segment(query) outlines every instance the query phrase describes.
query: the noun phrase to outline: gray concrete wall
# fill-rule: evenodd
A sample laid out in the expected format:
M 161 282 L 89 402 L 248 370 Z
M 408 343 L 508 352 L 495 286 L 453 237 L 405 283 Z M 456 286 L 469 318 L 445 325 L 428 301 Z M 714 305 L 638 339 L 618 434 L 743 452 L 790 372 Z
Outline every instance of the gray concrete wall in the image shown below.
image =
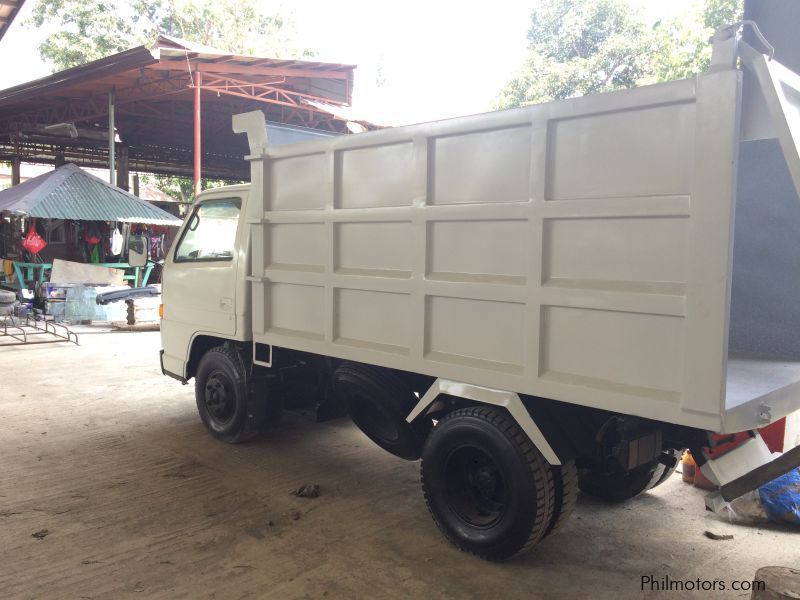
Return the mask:
M 738 186 L 736 206 L 733 263 L 730 340 L 730 351 L 800 359 L 800 203 L 778 143 L 775 139 L 743 142 L 740 148 Z

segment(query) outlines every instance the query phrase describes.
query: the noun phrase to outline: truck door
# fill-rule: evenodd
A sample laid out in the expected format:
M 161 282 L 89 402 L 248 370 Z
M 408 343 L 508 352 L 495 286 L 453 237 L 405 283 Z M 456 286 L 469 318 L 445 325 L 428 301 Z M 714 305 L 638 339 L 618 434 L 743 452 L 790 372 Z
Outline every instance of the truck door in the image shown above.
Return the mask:
M 236 321 L 235 314 L 237 281 L 238 251 L 235 244 L 242 199 L 236 198 L 203 200 L 195 207 L 169 258 L 170 263 L 165 271 L 164 286 L 164 316 L 161 328 L 179 330 L 185 335 L 199 332 L 232 336 L 236 334 Z

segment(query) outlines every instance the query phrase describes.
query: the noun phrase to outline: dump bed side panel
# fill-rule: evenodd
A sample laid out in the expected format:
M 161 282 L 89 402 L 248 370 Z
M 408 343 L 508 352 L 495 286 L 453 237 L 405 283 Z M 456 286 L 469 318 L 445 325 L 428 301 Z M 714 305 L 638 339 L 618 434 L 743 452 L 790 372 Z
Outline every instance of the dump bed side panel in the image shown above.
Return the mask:
M 726 354 L 733 186 L 737 136 L 738 72 L 730 71 L 677 82 L 435 123 L 394 129 L 271 151 L 262 157 L 264 186 L 254 185 L 251 203 L 254 341 L 712 429 L 720 425 Z

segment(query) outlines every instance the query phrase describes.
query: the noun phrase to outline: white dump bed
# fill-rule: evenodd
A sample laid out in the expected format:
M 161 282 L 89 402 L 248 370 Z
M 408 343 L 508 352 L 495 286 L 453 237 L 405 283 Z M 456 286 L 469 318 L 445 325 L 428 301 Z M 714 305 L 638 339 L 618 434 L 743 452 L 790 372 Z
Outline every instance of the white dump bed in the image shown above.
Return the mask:
M 741 73 L 729 68 L 694 79 L 422 125 L 411 126 L 262 151 L 251 134 L 253 181 L 247 216 L 252 228 L 253 341 L 718 431 L 758 425 L 757 405 L 733 425 L 726 424 L 726 410 L 780 391 L 783 403 L 767 419 L 800 408 L 800 364 L 789 360 L 770 382 L 748 390 L 747 370 L 761 368 L 754 362 L 736 363 L 735 374 L 746 379 L 727 402 L 729 315 Z M 766 360 L 768 371 L 775 372 L 774 361 Z

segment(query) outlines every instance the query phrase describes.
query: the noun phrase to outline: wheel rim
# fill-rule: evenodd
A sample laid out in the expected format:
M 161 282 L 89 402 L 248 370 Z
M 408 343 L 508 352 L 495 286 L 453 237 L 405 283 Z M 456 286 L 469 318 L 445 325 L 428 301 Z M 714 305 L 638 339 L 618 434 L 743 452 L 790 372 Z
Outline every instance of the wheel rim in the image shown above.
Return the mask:
M 230 422 L 234 415 L 236 408 L 235 394 L 234 390 L 233 383 L 222 371 L 215 371 L 210 374 L 206 380 L 204 391 L 204 401 L 209 415 L 213 421 L 220 425 L 224 425 Z
M 478 528 L 490 528 L 500 521 L 505 513 L 507 503 L 505 482 L 500 468 L 490 455 L 477 447 L 465 446 L 452 450 L 444 464 L 445 499 L 450 509 L 467 525 Z

